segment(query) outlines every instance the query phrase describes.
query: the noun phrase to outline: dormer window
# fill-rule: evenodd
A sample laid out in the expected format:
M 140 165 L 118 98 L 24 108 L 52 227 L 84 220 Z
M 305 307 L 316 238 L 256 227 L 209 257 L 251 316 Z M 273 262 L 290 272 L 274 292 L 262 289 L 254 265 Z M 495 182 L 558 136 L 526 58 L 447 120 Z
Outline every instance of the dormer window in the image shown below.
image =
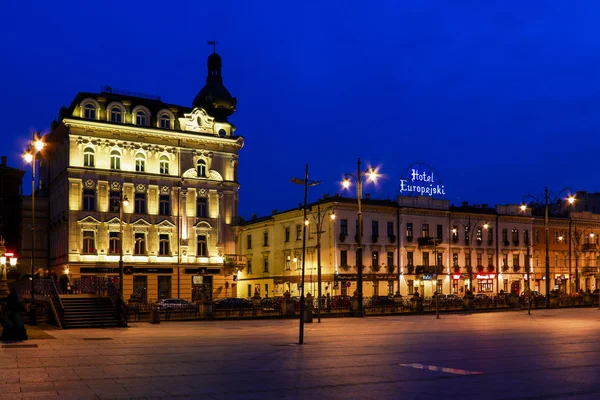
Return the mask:
M 122 112 L 120 108 L 118 107 L 113 107 L 110 112 L 111 122 L 120 123 L 122 122 Z
M 144 154 L 140 153 L 137 153 L 136 156 L 136 165 L 135 163 L 136 172 L 145 172 L 145 158 Z
M 170 117 L 166 114 L 163 114 L 160 118 L 160 128 L 167 129 L 171 129 L 171 121 Z
M 94 151 L 91 147 L 87 147 L 84 151 L 84 166 L 87 167 L 94 167 L 95 165 L 95 156 Z
M 116 170 L 120 170 L 121 168 L 120 162 L 121 160 L 121 155 L 119 151 L 115 150 L 112 150 L 110 156 L 110 161 L 111 169 Z
M 84 118 L 89 119 L 95 120 L 96 118 L 96 108 L 93 104 L 89 103 L 85 105 L 84 112 Z
M 142 111 L 138 111 L 136 114 L 136 125 L 142 126 L 146 126 L 147 124 L 147 117 L 146 113 Z
M 200 177 L 206 177 L 206 162 L 203 160 L 198 160 L 197 165 L 197 176 Z

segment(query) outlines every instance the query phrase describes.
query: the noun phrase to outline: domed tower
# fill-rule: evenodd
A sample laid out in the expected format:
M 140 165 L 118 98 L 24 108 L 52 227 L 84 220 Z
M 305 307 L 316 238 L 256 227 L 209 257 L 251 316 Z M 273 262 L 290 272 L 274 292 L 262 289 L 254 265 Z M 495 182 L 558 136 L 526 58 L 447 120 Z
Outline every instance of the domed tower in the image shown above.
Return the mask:
M 221 57 L 216 53 L 216 47 L 207 59 L 208 74 L 205 85 L 196 96 L 191 107 L 194 108 L 201 107 L 218 122 L 226 122 L 228 117 L 234 113 L 236 109 L 236 98 L 230 94 L 223 84 L 222 74 L 221 76 L 222 62 Z M 215 47 L 216 42 L 208 42 Z

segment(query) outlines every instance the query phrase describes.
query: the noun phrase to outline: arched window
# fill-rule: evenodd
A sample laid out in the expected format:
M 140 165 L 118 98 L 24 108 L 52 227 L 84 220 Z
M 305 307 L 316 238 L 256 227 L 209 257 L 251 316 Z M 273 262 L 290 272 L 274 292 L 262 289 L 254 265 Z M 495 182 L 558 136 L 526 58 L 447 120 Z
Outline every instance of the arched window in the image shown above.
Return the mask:
M 163 155 L 160 158 L 160 173 L 163 174 L 169 174 L 169 159 L 167 156 Z
M 122 169 L 121 168 L 121 156 L 120 152 L 116 150 L 112 150 L 110 155 L 111 169 L 118 170 Z
M 206 177 L 206 162 L 203 160 L 198 160 L 197 165 L 197 176 L 200 177 Z
M 166 256 L 170 255 L 170 251 L 169 234 L 159 234 L 159 255 Z
M 146 113 L 142 111 L 138 111 L 136 114 L 136 125 L 145 126 L 147 125 L 147 117 Z
M 136 161 L 135 159 L 136 165 L 135 163 L 136 172 L 145 172 L 145 158 L 144 154 L 140 153 L 137 153 L 136 156 Z
M 96 119 L 96 109 L 94 105 L 90 103 L 89 103 L 85 105 L 84 112 L 84 118 L 89 119 Z
M 167 129 L 171 129 L 171 120 L 169 116 L 170 115 L 164 114 L 160 117 L 160 128 Z
M 95 235 L 94 231 L 83 231 L 83 239 L 82 254 L 94 254 L 95 252 Z
M 110 114 L 111 118 L 111 122 L 120 123 L 122 122 L 122 112 L 120 108 L 118 107 L 113 107 L 111 110 Z
M 89 147 L 86 147 L 84 151 L 84 166 L 87 167 L 94 167 L 95 165 L 95 153 L 93 148 Z

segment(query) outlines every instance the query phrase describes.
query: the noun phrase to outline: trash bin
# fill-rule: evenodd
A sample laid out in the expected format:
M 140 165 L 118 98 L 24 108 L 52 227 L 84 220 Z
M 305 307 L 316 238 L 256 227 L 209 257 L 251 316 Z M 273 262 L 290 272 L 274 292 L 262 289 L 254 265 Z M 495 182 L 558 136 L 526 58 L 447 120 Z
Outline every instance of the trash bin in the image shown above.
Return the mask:
M 311 310 L 307 309 L 305 309 L 304 312 L 304 322 L 307 323 L 312 323 L 313 321 L 313 314 Z
M 153 324 L 160 324 L 160 308 L 158 307 L 153 307 L 151 313 L 150 323 Z

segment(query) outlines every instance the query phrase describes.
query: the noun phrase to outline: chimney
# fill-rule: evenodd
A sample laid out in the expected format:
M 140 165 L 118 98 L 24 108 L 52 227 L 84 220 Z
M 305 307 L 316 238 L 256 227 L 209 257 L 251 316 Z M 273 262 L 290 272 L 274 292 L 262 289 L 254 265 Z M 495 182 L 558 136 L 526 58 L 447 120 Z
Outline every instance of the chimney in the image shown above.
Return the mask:
M 366 193 L 365 195 L 365 199 L 368 200 L 370 200 L 370 193 Z
M 468 207 L 468 202 L 467 201 L 463 201 L 462 203 L 462 207 Z
M 253 220 L 255 220 L 257 217 L 256 213 L 252 213 L 251 218 Z
M 272 209 L 272 215 L 278 214 L 276 213 L 278 212 L 277 209 Z
M 1 156 L 1 165 L 3 166 L 7 166 L 7 156 Z

